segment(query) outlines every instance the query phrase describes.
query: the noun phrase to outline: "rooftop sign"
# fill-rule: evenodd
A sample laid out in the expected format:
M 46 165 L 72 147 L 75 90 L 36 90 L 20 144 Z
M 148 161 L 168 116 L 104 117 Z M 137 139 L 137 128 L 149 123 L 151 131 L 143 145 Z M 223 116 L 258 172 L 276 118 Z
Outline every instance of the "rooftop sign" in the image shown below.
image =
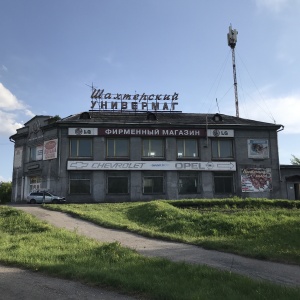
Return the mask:
M 133 95 L 129 94 L 115 94 L 107 92 L 103 89 L 93 89 L 91 96 L 91 110 L 108 110 L 131 111 L 175 111 L 176 104 L 178 106 L 178 100 L 179 94 L 175 92 L 172 95 L 168 94 L 137 94 L 137 93 Z

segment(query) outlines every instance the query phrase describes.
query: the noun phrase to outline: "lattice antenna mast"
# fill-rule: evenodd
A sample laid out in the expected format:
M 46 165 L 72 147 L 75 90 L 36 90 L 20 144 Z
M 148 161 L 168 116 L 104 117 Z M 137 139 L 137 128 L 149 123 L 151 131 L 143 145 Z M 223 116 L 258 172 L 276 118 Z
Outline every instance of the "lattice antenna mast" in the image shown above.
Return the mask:
M 229 28 L 229 32 L 227 35 L 228 45 L 232 50 L 232 56 L 233 72 L 234 84 L 235 98 L 236 116 L 237 117 L 239 117 L 239 110 L 238 97 L 237 82 L 236 73 L 235 54 L 235 48 L 237 41 L 237 34 L 238 34 L 237 30 L 231 28 L 233 27 L 230 24 Z

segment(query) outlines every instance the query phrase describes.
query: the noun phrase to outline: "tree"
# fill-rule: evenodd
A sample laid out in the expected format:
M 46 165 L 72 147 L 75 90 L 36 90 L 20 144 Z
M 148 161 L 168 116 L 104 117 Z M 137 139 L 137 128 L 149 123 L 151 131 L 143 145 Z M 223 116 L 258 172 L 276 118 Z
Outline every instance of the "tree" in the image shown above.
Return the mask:
M 10 182 L 0 182 L 0 202 L 3 203 L 10 202 L 11 200 L 12 187 L 12 183 Z
M 300 158 L 299 158 L 294 155 L 292 155 L 292 159 L 290 160 L 291 162 L 291 164 L 296 165 L 300 165 Z

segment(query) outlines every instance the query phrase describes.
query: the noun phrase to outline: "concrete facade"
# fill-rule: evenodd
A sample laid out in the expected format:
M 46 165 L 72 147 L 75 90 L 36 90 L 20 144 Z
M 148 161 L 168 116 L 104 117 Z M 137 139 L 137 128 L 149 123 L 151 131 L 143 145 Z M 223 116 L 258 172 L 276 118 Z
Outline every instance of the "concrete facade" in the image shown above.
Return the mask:
M 70 202 L 102 202 L 147 201 L 155 199 L 218 198 L 230 197 L 289 198 L 281 181 L 277 136 L 277 132 L 282 130 L 282 126 L 224 115 L 189 114 L 178 112 L 158 113 L 93 111 L 82 113 L 58 120 L 49 116 L 37 116 L 30 120 L 10 138 L 15 144 L 12 201 L 26 201 L 26 196 L 33 190 L 46 190 L 64 197 Z

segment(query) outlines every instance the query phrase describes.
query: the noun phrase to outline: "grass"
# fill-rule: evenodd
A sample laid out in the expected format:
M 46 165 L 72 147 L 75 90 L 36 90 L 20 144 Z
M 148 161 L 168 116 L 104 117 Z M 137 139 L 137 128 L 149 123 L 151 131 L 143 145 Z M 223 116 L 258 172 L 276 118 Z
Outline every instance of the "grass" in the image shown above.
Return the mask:
M 0 206 L 0 261 L 5 264 L 23 267 L 39 272 L 43 272 L 58 277 L 76 280 L 95 286 L 112 288 L 146 299 L 226 299 L 300 299 L 300 289 L 284 287 L 268 283 L 255 281 L 238 275 L 223 271 L 219 271 L 203 266 L 194 266 L 182 263 L 175 263 L 164 259 L 143 257 L 133 250 L 121 247 L 119 243 L 101 243 L 78 235 L 74 232 L 55 228 L 50 225 L 40 221 L 30 215 L 6 206 Z
M 212 206 L 208 200 L 201 200 L 190 202 L 190 206 L 183 205 L 183 209 L 179 204 L 183 201 L 159 201 L 128 203 L 104 204 L 74 204 L 46 206 L 48 208 L 67 212 L 100 225 L 113 228 L 124 229 L 148 236 L 183 242 L 202 246 L 208 249 L 215 249 L 256 258 L 288 263 L 300 264 L 300 210 L 291 205 L 290 208 L 283 208 L 275 201 L 261 200 L 259 204 L 249 201 L 241 205 L 245 201 L 239 200 L 232 202 L 232 198 L 229 205 L 216 203 Z

